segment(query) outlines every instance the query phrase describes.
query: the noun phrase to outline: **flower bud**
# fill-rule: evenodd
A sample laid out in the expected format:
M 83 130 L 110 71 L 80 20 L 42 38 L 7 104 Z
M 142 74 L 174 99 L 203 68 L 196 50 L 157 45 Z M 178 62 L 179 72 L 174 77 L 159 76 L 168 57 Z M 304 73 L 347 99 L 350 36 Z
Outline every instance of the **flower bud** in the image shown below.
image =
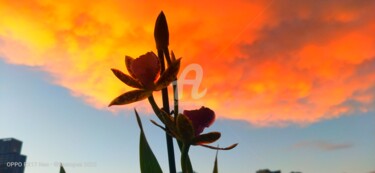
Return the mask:
M 169 43 L 169 34 L 168 27 L 165 15 L 164 16 L 163 10 L 159 15 L 157 19 L 155 24 L 154 35 L 155 40 L 157 49 L 160 50 L 162 50 L 168 47 Z

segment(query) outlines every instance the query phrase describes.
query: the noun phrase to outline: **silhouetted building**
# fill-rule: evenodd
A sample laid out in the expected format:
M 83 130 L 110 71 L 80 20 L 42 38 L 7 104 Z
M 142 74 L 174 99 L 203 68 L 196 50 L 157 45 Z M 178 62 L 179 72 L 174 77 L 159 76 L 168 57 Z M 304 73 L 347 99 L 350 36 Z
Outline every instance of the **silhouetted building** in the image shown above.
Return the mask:
M 22 142 L 16 139 L 12 138 L 6 138 L 4 139 L 0 139 L 0 173 L 23 173 L 24 171 L 24 166 L 26 161 L 26 157 L 25 155 L 21 155 Z
M 276 171 L 271 171 L 268 169 L 261 169 L 263 170 L 259 170 L 255 173 L 281 173 L 281 171 L 280 170 Z
M 263 170 L 259 170 L 255 173 L 281 173 L 281 171 L 279 170 L 275 171 L 271 171 L 268 169 L 261 169 Z M 303 173 L 301 172 L 297 172 L 292 171 L 292 172 L 289 173 Z

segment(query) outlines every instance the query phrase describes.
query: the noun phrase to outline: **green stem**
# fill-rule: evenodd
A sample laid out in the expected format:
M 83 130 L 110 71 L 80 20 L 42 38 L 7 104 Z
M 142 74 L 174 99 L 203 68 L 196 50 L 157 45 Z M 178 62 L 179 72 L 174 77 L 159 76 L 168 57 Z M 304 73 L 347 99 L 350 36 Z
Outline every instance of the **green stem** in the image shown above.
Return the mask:
M 183 144 L 182 147 L 181 160 L 181 164 L 182 172 L 185 173 L 193 173 L 193 171 L 192 167 L 188 166 L 189 156 L 188 154 L 190 146 L 189 144 Z
M 155 114 L 156 114 L 160 121 L 164 122 L 161 115 L 160 109 L 156 102 L 155 101 L 154 96 L 152 95 L 148 97 L 149 102 L 152 107 L 153 110 Z
M 170 173 L 176 173 L 175 158 L 174 153 L 173 140 L 171 136 L 166 133 L 166 139 L 168 156 L 169 166 Z M 167 88 L 163 88 L 162 90 L 162 94 L 163 110 L 167 113 L 169 114 L 170 113 L 169 104 L 168 94 L 168 90 Z M 161 72 L 162 74 L 165 70 L 165 65 L 164 61 L 163 50 L 159 50 L 158 48 L 158 56 L 160 61 L 161 67 Z
M 179 112 L 179 108 L 178 95 L 178 91 L 177 80 L 172 83 L 173 85 L 174 101 L 174 115 L 175 121 L 176 123 L 176 119 Z
M 178 88 L 178 82 L 177 80 L 172 83 L 173 87 L 173 91 L 174 105 L 174 113 L 175 123 L 177 122 L 176 118 L 177 118 L 179 111 Z M 191 161 L 189 156 L 187 154 L 187 158 L 186 156 L 185 161 L 187 169 L 192 170 L 193 170 L 192 167 Z M 182 141 L 176 140 L 178 144 L 179 148 L 182 154 L 183 146 Z M 165 52 L 167 60 L 168 59 L 170 59 L 169 55 L 170 54 Z

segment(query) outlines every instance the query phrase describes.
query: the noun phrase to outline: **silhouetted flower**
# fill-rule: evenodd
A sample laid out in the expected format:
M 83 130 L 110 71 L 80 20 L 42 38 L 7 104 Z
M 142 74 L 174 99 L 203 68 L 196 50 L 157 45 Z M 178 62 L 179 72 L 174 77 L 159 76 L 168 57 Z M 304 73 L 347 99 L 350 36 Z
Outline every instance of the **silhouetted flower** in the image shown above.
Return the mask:
M 177 75 L 180 67 L 180 59 L 173 61 L 169 67 L 160 75 L 161 68 L 159 58 L 152 52 L 148 52 L 145 54 L 140 56 L 139 58 L 135 59 L 129 56 L 125 56 L 125 64 L 130 76 L 116 69 L 111 69 L 115 76 L 127 85 L 134 88 L 137 88 L 137 90 L 130 91 L 123 94 L 114 99 L 109 105 L 120 105 L 127 104 L 142 100 L 147 98 L 151 95 L 153 91 L 157 91 L 162 89 L 168 86 L 172 82 L 177 79 Z
M 202 133 L 204 129 L 204 128 L 208 127 L 214 122 L 215 118 L 215 113 L 211 109 L 204 107 L 202 107 L 198 110 L 184 110 L 183 114 L 187 116 L 192 122 L 194 128 L 195 136 L 196 136 Z
M 230 146 L 225 148 L 221 148 L 205 145 L 206 144 L 213 143 L 221 137 L 221 132 L 212 132 L 201 134 L 205 128 L 210 126 L 214 122 L 215 118 L 215 113 L 210 109 L 206 107 L 202 107 L 197 110 L 185 110 L 183 114 L 178 114 L 176 118 L 173 117 L 162 110 L 160 110 L 159 115 L 159 119 L 165 124 L 167 128 L 165 128 L 154 121 L 152 121 L 153 123 L 164 130 L 170 135 L 174 137 L 179 140 L 185 144 L 192 145 L 198 145 L 206 147 L 213 149 L 222 150 L 228 150 L 234 148 L 238 144 L 234 144 Z
M 126 66 L 129 73 L 133 78 L 140 82 L 140 83 L 143 87 L 144 88 L 149 89 L 153 89 L 155 86 L 155 80 L 159 77 L 161 68 L 160 66 L 160 62 L 157 56 L 152 52 L 149 52 L 145 54 L 136 59 L 131 58 L 133 57 L 127 56 L 125 58 Z

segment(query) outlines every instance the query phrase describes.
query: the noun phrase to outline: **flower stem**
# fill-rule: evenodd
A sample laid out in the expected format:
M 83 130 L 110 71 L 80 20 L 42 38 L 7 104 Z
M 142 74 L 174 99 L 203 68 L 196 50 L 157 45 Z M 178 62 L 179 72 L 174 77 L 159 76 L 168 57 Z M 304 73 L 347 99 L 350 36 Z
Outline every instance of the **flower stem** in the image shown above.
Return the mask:
M 179 112 L 179 108 L 178 95 L 178 91 L 177 80 L 175 82 L 174 80 L 172 84 L 173 84 L 174 101 L 174 116 L 176 122 L 176 118 Z
M 154 112 L 159 119 L 159 120 L 163 122 L 163 120 L 160 109 L 156 102 L 155 101 L 155 100 L 153 95 L 152 95 L 148 97 L 148 100 Z
M 166 139 L 168 155 L 169 167 L 170 173 L 176 173 L 175 159 L 174 154 L 173 141 L 171 136 L 169 136 L 166 132 Z M 162 93 L 163 109 L 165 112 L 170 113 L 169 103 L 168 94 L 168 90 L 169 89 L 166 88 L 162 89 Z M 161 72 L 162 74 L 165 70 L 165 65 L 164 61 L 163 50 L 158 49 L 158 56 L 160 61 L 161 67 Z
M 190 162 L 188 153 L 189 151 L 190 145 L 188 144 L 183 144 L 182 147 L 181 160 L 181 164 L 182 172 L 185 173 L 193 173 L 193 171 L 192 167 L 188 165 L 188 161 Z
M 177 81 L 173 81 L 172 86 L 173 86 L 173 90 L 174 106 L 174 114 L 175 122 L 177 122 L 177 120 L 176 119 L 179 113 L 179 104 L 178 85 L 178 81 L 176 80 Z M 188 155 L 184 158 L 185 160 L 184 162 L 187 170 L 193 170 L 191 162 L 189 155 Z M 168 47 L 164 50 L 164 53 L 168 62 L 171 63 L 171 60 Z M 176 140 L 178 144 L 179 148 L 182 154 L 183 150 L 183 143 L 181 141 L 177 140 Z

